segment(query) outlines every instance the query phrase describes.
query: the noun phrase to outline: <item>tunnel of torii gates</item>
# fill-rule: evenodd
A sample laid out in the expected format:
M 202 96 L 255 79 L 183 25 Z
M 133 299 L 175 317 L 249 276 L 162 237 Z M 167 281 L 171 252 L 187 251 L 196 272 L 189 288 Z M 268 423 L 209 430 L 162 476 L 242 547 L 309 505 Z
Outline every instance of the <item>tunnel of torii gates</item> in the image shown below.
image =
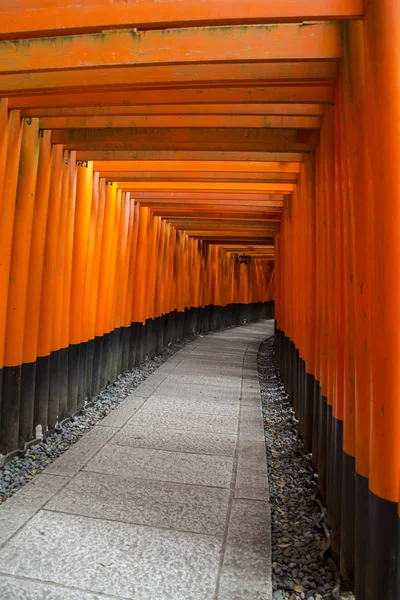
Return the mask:
M 64 0 L 0 0 L 0 358 L 2 362 L 1 453 L 11 453 L 80 409 L 116 376 L 186 334 L 269 317 L 275 307 L 277 359 L 299 420 L 306 453 L 310 451 L 330 517 L 332 550 L 344 581 L 354 586 L 357 600 L 394 600 L 400 598 L 400 244 L 400 1 L 392 0 L 318 0 L 87 0 L 81 4 Z

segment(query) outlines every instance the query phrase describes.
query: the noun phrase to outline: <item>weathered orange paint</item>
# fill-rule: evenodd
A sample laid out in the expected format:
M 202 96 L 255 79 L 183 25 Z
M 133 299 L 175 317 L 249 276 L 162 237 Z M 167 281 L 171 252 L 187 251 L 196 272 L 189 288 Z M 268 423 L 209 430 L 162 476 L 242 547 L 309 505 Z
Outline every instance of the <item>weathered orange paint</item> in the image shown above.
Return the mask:
M 149 146 L 153 149 L 164 146 L 175 148 L 185 144 L 200 146 L 210 143 L 210 150 L 225 144 L 234 144 L 236 150 L 242 146 L 246 150 L 249 146 L 259 150 L 273 146 L 283 150 L 296 150 L 297 145 L 302 149 L 313 149 L 319 140 L 319 133 L 315 130 L 243 128 L 167 128 L 145 128 L 86 129 L 77 129 L 57 130 L 52 133 L 52 143 L 57 144 L 64 144 L 67 149 L 70 145 L 73 149 L 85 148 L 85 145 L 95 149 L 96 145 L 117 144 L 120 148 L 124 146 L 133 148 L 134 144 L 144 148 Z
M 61 35 L 69 32 L 124 27 L 139 27 L 143 28 L 189 26 L 244 23 L 271 23 L 275 22 L 328 20 L 357 17 L 362 15 L 364 8 L 362 0 L 326 0 L 322 3 L 318 0 L 282 0 L 278 3 L 267 3 L 263 0 L 253 0 L 250 12 L 247 0 L 236 0 L 234 4 L 224 0 L 186 0 L 182 2 L 175 0 L 168 0 L 161 3 L 156 0 L 137 0 L 128 3 L 121 0 L 114 2 L 107 0 L 86 1 L 84 5 L 74 5 L 65 0 L 56 4 L 49 0 L 21 0 L 16 4 L 10 0 L 3 0 L 0 10 L 3 27 L 2 36 L 22 37 L 42 34 L 51 35 L 55 32 Z
M 32 224 L 32 234 L 30 254 L 27 293 L 28 301 L 26 307 L 26 313 L 23 349 L 23 363 L 32 363 L 36 360 L 38 347 L 39 323 L 42 282 L 42 277 L 44 266 L 44 255 L 49 197 L 52 160 L 52 151 L 50 137 L 50 132 L 46 132 L 40 140 L 39 158 L 35 196 L 35 206 Z
M 18 175 L 22 136 L 22 126 L 19 111 L 11 111 L 8 121 L 8 130 L 7 135 L 8 139 L 6 167 L 3 187 L 2 192 L 2 200 L 0 204 L 0 290 L 4 290 L 0 295 L 0 368 L 4 363 L 4 348 L 6 329 L 8 290 L 12 249 L 13 230 L 15 211 L 15 203 L 17 191 Z
M 216 104 L 211 103 L 197 104 L 161 104 L 139 105 L 123 105 L 117 106 L 113 105 L 93 106 L 49 107 L 45 108 L 31 107 L 27 106 L 21 110 L 21 117 L 70 117 L 131 116 L 190 115 L 230 115 L 234 116 L 243 115 L 286 116 L 319 117 L 323 115 L 323 104 L 274 104 L 262 103 L 252 104 L 247 102 L 240 104 Z
M 63 176 L 63 147 L 59 145 L 53 147 L 48 210 L 47 214 L 46 237 L 44 252 L 44 265 L 42 275 L 42 284 L 40 306 L 39 335 L 38 339 L 37 356 L 47 356 L 51 353 L 52 340 L 53 318 L 55 307 L 54 299 L 57 259 L 57 248 L 61 200 Z
M 81 129 L 112 128 L 169 127 L 195 127 L 199 128 L 218 127 L 285 128 L 319 129 L 321 124 L 320 117 L 308 116 L 244 115 L 146 115 L 142 116 L 89 116 L 45 117 L 40 118 L 40 128 L 45 129 Z
M 20 40 L 18 44 L 5 40 L 0 42 L 0 73 L 32 72 L 53 69 L 81 69 L 161 64 L 185 63 L 189 64 L 240 61 L 289 61 L 336 60 L 341 58 L 340 27 L 335 23 L 318 23 L 305 26 L 287 24 L 271 27 L 267 25 L 231 26 L 221 29 L 216 27 L 204 28 L 170 29 L 148 31 L 124 30 L 72 36 Z
M 233 104 L 278 103 L 282 102 L 291 104 L 304 103 L 312 104 L 317 103 L 334 103 L 334 86 L 316 82 L 312 86 L 308 85 L 281 84 L 271 87 L 265 83 L 235 86 L 231 84 L 225 85 L 219 82 L 212 87 L 196 86 L 176 88 L 150 89 L 132 89 L 132 84 L 121 89 L 117 88 L 109 88 L 109 93 L 105 95 L 103 90 L 89 90 L 85 88 L 72 91 L 55 92 L 51 94 L 34 92 L 30 94 L 11 97 L 8 101 L 10 109 L 54 107 L 65 107 L 86 106 L 90 107 L 107 106 L 121 106 L 126 107 L 142 105 L 150 105 L 162 106 L 179 103 L 184 104 L 195 104 L 226 103 Z
M 99 285 L 97 302 L 96 325 L 95 336 L 102 336 L 106 330 L 107 324 L 106 318 L 107 310 L 107 291 L 110 285 L 111 269 L 111 256 L 114 220 L 116 208 L 116 201 L 117 189 L 115 185 L 108 184 L 105 188 L 105 199 L 104 222 L 101 245 L 100 260 Z
M 23 120 L 19 175 L 15 203 L 15 209 L 11 258 L 9 275 L 6 330 L 5 341 L 4 366 L 17 366 L 22 363 L 23 355 L 24 332 L 26 313 L 26 308 L 28 300 L 27 294 L 29 273 L 29 261 L 32 231 L 32 224 L 35 200 L 35 192 L 38 166 L 39 150 L 39 140 L 38 119 Z
M 109 161 L 94 161 L 94 171 L 105 172 L 111 171 L 126 172 L 133 172 L 137 171 L 143 173 L 150 171 L 179 172 L 196 171 L 239 172 L 252 173 L 300 173 L 300 162 L 268 162 L 212 161 L 139 161 L 113 161 Z
M 70 342 L 70 327 L 71 313 L 70 315 L 71 299 L 72 271 L 73 265 L 73 251 L 76 201 L 77 175 L 77 168 L 76 153 L 72 151 L 69 155 L 68 174 L 65 174 L 65 178 L 63 182 L 63 201 L 68 202 L 68 206 L 67 223 L 65 237 L 64 276 L 63 301 L 62 330 L 62 348 L 67 348 Z
M 179 172 L 174 174 L 167 171 L 160 172 L 156 171 L 150 172 L 140 172 L 101 171 L 100 174 L 109 181 L 126 182 L 149 182 L 153 181 L 166 182 L 181 182 L 185 181 L 192 182 L 213 182 L 224 181 L 228 183 L 232 183 L 236 182 L 241 183 L 251 182 L 256 183 L 274 183 L 297 182 L 297 175 L 288 173 L 279 173 L 275 174 L 271 173 L 239 173 L 225 172 L 221 173 L 217 171 L 205 172 Z
M 93 170 L 92 163 L 78 163 L 77 174 L 74 238 L 72 272 L 70 320 L 70 344 L 78 344 L 87 340 L 87 328 L 88 324 L 83 322 L 83 308 L 85 300 L 86 272 L 89 244 L 90 222 L 92 195 L 92 188 Z

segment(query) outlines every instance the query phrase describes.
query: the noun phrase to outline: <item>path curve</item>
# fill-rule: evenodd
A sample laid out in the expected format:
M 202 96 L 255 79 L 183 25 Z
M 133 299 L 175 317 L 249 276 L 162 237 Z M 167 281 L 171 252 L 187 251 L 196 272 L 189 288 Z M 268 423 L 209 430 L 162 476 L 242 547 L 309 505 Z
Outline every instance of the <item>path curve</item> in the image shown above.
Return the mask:
M 0 597 L 10 600 L 90 600 L 98 599 L 171 600 L 267 600 L 272 599 L 270 515 L 265 447 L 257 367 L 258 345 L 273 333 L 273 321 L 264 321 L 196 339 L 175 354 L 130 395 L 122 404 L 62 456 L 0 508 Z

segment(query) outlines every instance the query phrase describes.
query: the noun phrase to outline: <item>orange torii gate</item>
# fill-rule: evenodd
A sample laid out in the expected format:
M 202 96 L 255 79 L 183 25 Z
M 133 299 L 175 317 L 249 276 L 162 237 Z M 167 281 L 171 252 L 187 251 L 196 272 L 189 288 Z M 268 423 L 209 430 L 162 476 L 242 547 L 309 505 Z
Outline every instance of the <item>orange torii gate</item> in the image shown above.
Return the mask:
M 357 600 L 395 600 L 400 595 L 400 476 L 398 376 L 399 237 L 400 57 L 400 8 L 396 0 L 234 0 L 89 0 L 78 5 L 66 0 L 3 0 L 0 4 L 0 274 L 0 451 L 6 453 L 25 446 L 40 425 L 44 431 L 77 410 L 117 375 L 186 333 L 270 315 L 275 302 L 277 356 L 297 414 L 306 452 L 311 452 L 331 521 L 332 551 L 345 581 L 354 584 Z M 240 263 L 239 255 L 247 255 L 249 264 Z

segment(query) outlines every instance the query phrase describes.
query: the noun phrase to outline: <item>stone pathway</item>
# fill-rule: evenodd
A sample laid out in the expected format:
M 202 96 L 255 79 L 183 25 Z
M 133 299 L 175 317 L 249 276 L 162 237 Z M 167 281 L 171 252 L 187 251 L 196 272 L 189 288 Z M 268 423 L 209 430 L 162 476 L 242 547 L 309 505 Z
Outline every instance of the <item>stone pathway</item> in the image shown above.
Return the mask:
M 175 354 L 141 385 L 114 411 L 37 477 L 0 507 L 0 597 L 9 600 L 93 600 L 97 599 L 168 600 L 268 600 L 272 599 L 270 515 L 264 436 L 257 368 L 257 350 L 262 340 L 273 334 L 273 321 L 265 321 L 197 339 Z

